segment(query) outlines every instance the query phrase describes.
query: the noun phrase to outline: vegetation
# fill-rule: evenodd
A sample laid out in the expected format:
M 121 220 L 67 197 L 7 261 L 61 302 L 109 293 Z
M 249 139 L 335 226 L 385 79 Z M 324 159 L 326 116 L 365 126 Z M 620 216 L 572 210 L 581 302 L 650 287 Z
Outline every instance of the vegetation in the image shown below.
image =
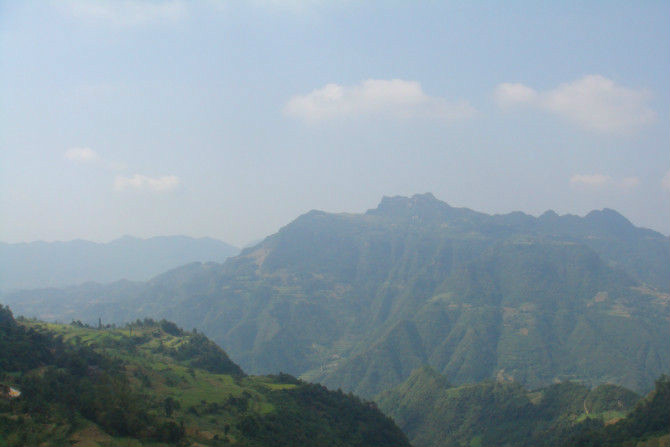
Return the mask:
M 656 382 L 656 388 L 649 396 L 638 403 L 639 396 L 623 387 L 604 385 L 591 389 L 581 384 L 566 382 L 531 391 L 516 383 L 491 381 L 471 385 L 451 386 L 443 377 L 427 366 L 414 372 L 406 382 L 393 390 L 382 394 L 378 399 L 380 408 L 392 416 L 416 446 L 442 445 L 451 446 L 470 446 L 474 445 L 493 446 L 576 446 L 606 446 L 629 445 L 670 436 L 670 381 L 665 375 Z
M 291 387 L 307 386 L 273 378 L 263 386 L 283 390 L 284 405 L 255 390 L 258 378 L 243 377 L 200 334 L 206 334 L 225 348 L 245 370 L 256 374 L 282 371 L 371 399 L 378 395 L 383 408 L 399 422 L 416 444 L 486 445 L 495 442 L 556 445 L 569 439 L 579 443 L 645 439 L 647 431 L 630 431 L 616 439 L 608 430 L 630 408 L 635 396 L 621 386 L 647 394 L 655 378 L 669 370 L 670 309 L 670 239 L 655 232 L 636 227 L 613 210 L 594 211 L 583 218 L 546 213 L 537 218 L 520 213 L 493 216 L 451 207 L 428 194 L 384 199 L 377 208 L 360 215 L 309 212 L 224 264 L 189 264 L 142 283 L 120 282 L 104 286 L 90 284 L 72 288 L 25 291 L 4 296 L 23 314 L 64 321 L 75 318 L 94 326 L 112 325 L 152 315 L 202 332 L 176 332 L 178 328 L 159 322 L 162 344 L 137 322 L 134 334 L 119 338 L 127 352 L 146 353 L 156 359 L 170 359 L 163 375 L 143 367 L 129 381 L 156 389 L 163 400 L 148 409 L 149 415 L 163 407 L 161 418 L 183 417 L 188 431 L 189 417 L 199 415 L 237 421 L 218 438 L 270 444 L 279 426 L 291 426 L 302 406 L 291 407 Z M 233 377 L 228 394 L 213 401 L 205 374 Z M 309 430 L 310 435 L 348 432 L 346 420 L 337 430 Z M 427 364 L 435 371 L 414 377 L 411 372 Z M 179 388 L 197 380 L 191 395 Z M 319 389 L 311 389 L 312 397 L 320 402 Z M 146 337 L 133 348 L 135 337 Z M 266 433 L 251 440 L 249 433 Z
M 70 325 L 49 324 L 35 321 L 15 321 L 8 308 L 0 305 L 0 384 L 20 390 L 19 398 L 0 397 L 0 445 L 63 445 L 84 442 L 88 445 L 301 445 L 308 443 L 323 445 L 408 445 L 407 439 L 398 428 L 373 405 L 341 392 L 331 392 L 320 386 L 307 384 L 286 374 L 261 377 L 246 376 L 223 351 L 201 334 L 186 332 L 169 322 L 145 319 L 120 328 L 90 327 L 77 321 Z
M 428 194 L 407 198 L 385 198 L 377 208 L 361 215 L 309 212 L 226 264 L 191 264 L 156 277 L 145 284 L 90 285 L 64 290 L 44 290 L 18 293 L 7 297 L 21 314 L 69 321 L 72 317 L 95 325 L 99 320 L 118 324 L 149 315 L 172 320 L 187 328 L 196 327 L 226 349 L 245 370 L 256 374 L 281 371 L 370 398 L 403 382 L 414 369 L 428 363 L 456 384 L 470 383 L 505 376 L 533 389 L 558 381 L 575 380 L 591 385 L 613 383 L 646 393 L 654 379 L 670 368 L 670 354 L 668 350 L 670 307 L 667 279 L 670 275 L 670 245 L 667 237 L 636 227 L 612 210 L 596 211 L 583 218 L 546 213 L 537 219 L 519 212 L 495 217 L 449 206 Z
M 664 375 L 655 382 L 655 388 L 647 397 L 637 404 L 633 411 L 624 418 L 613 424 L 607 425 L 598 419 L 585 421 L 573 429 L 569 439 L 569 444 L 575 446 L 630 446 L 635 445 L 658 446 L 670 444 L 670 377 Z

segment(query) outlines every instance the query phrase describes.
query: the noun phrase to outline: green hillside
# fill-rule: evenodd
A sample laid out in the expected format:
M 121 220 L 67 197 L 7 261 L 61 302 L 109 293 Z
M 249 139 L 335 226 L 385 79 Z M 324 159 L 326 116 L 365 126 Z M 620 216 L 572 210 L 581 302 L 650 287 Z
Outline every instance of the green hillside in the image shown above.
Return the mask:
M 167 321 L 139 320 L 122 328 L 90 328 L 76 322 L 68 326 L 32 321 L 15 321 L 8 308 L 0 307 L 0 382 L 3 386 L 0 396 L 0 445 L 77 445 L 81 446 L 198 445 L 222 446 L 227 445 L 331 445 L 335 446 L 408 445 L 407 439 L 399 429 L 373 405 L 350 395 L 328 391 L 323 386 L 307 384 L 285 374 L 270 376 L 247 376 L 216 345 L 197 332 L 186 332 Z M 9 387 L 19 390 L 22 395 L 11 400 L 3 391 Z
M 670 244 L 667 236 L 634 226 L 614 210 L 595 211 L 584 217 L 546 213 L 537 218 L 520 213 L 493 216 L 447 205 L 428 194 L 411 197 L 384 198 L 378 207 L 363 214 L 330 214 L 312 210 L 224 264 L 191 264 L 156 277 L 145 283 L 121 283 L 19 292 L 3 297 L 20 314 L 65 322 L 75 319 L 122 323 L 149 316 L 175 321 L 182 326 L 203 331 L 230 354 L 247 372 L 268 373 L 279 370 L 369 398 L 403 382 L 413 370 L 427 363 L 458 385 L 505 376 L 532 388 L 572 379 L 592 385 L 610 382 L 646 393 L 654 379 L 670 368 L 670 327 L 666 324 L 670 315 Z
M 588 419 L 583 421 L 572 430 L 567 437 L 567 445 L 578 446 L 592 446 L 596 447 L 636 445 L 640 447 L 664 447 L 670 445 L 670 376 L 664 375 L 655 382 L 655 389 L 641 401 L 635 407 L 626 417 L 613 424 L 608 424 L 598 419 Z
M 656 390 L 638 404 L 639 395 L 622 387 L 611 385 L 602 385 L 592 389 L 573 382 L 566 382 L 531 391 L 516 383 L 501 381 L 488 381 L 473 385 L 451 386 L 444 377 L 427 366 L 413 372 L 409 379 L 394 389 L 381 394 L 377 399 L 381 409 L 391 416 L 408 435 L 414 446 L 516 446 L 635 445 L 639 442 L 649 445 L 663 439 L 670 440 L 670 398 L 668 377 L 662 377 L 656 384 Z

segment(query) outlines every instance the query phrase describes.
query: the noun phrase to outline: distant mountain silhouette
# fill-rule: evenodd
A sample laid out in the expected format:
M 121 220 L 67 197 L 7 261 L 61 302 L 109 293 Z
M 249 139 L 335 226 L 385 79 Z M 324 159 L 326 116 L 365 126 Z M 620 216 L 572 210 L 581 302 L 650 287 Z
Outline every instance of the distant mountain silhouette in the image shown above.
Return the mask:
M 26 289 L 72 285 L 87 282 L 109 282 L 123 279 L 132 280 L 146 280 L 160 273 L 184 264 L 196 261 L 215 261 L 222 262 L 227 258 L 239 253 L 237 248 L 223 242 L 209 238 L 194 238 L 183 236 L 165 236 L 146 239 L 125 236 L 107 243 L 97 243 L 81 240 L 76 240 L 65 242 L 39 242 L 8 244 L 0 242 L 0 290 Z

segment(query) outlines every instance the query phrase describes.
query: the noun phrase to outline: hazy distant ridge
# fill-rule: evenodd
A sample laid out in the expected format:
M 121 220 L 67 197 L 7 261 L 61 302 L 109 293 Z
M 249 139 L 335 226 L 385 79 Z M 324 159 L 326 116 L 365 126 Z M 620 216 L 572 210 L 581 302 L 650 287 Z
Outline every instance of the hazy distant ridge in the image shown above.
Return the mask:
M 165 236 L 142 239 L 129 236 L 125 236 L 107 243 L 98 243 L 82 240 L 62 242 L 0 243 L 0 290 L 25 289 L 71 285 L 92 281 L 97 282 L 109 282 L 122 279 L 135 280 L 146 280 L 169 269 L 188 263 L 198 261 L 206 262 L 211 261 L 222 262 L 227 258 L 238 253 L 238 248 L 211 238 L 193 238 L 185 236 Z

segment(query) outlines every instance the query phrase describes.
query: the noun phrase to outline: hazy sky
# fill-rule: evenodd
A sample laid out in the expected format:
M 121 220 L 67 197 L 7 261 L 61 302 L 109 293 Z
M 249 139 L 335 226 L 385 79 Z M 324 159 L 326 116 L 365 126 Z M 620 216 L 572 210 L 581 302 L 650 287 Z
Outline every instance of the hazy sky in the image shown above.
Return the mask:
M 408 195 L 429 191 L 450 204 L 496 214 L 518 210 L 537 215 L 548 209 L 580 215 L 604 207 L 617 209 L 638 225 L 670 233 L 670 2 L 664 1 L 489 2 L 311 1 L 61 0 L 63 1 L 0 1 L 0 241 L 92 239 L 102 242 L 127 234 L 143 237 L 172 234 L 214 237 L 239 245 L 264 237 L 309 209 L 358 212 L 375 207 L 383 195 Z

